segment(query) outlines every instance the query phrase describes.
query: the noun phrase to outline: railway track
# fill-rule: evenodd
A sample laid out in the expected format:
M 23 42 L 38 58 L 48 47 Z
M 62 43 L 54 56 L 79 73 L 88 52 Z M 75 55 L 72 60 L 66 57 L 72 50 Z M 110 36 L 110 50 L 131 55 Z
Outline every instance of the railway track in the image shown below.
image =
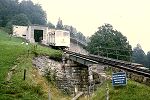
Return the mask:
M 68 54 L 77 56 L 88 59 L 101 63 L 112 66 L 118 68 L 125 70 L 127 70 L 129 72 L 138 73 L 136 74 L 142 75 L 146 77 L 150 77 L 150 70 L 143 69 L 139 68 L 144 66 L 143 65 L 135 63 L 128 62 L 126 61 L 118 60 L 110 58 L 99 56 L 90 54 L 90 55 L 79 54 L 79 53 L 74 52 L 66 50 L 63 52 L 66 52 Z

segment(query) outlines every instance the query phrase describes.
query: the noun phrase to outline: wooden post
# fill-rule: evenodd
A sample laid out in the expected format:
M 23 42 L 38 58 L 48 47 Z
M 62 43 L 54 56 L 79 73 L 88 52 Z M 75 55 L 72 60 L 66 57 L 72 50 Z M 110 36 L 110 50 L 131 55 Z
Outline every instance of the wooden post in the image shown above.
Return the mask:
M 89 89 L 89 83 L 88 81 L 87 90 L 87 100 L 89 100 L 90 96 Z
M 24 79 L 23 77 L 24 81 L 26 77 L 26 69 L 24 69 Z
M 48 96 L 48 100 L 51 100 L 50 90 L 49 88 Z
M 106 100 L 109 100 L 109 87 L 107 82 L 106 93 Z

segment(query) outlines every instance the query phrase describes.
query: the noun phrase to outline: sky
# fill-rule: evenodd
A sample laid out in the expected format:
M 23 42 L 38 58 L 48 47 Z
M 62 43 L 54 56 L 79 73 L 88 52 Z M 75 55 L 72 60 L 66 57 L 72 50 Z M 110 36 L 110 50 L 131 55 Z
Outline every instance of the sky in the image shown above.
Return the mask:
M 115 29 L 119 31 L 125 36 L 126 36 L 130 44 L 134 47 L 139 43 L 142 47 L 142 48 L 145 52 L 150 51 L 150 44 L 149 46 L 150 40 L 150 0 L 31 0 L 35 3 L 37 3 L 41 4 L 42 8 L 46 11 L 48 20 L 49 21 L 56 25 L 59 17 L 62 19 L 64 25 L 71 25 L 77 29 L 77 30 L 82 32 L 85 36 L 90 36 L 94 34 L 97 30 L 97 28 L 101 26 L 105 23 L 107 23 L 111 24 L 114 28 Z

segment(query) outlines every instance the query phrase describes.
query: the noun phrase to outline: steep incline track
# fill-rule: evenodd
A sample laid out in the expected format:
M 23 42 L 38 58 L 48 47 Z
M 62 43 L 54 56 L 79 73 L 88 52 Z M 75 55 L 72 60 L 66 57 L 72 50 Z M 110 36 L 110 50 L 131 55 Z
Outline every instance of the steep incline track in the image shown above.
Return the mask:
M 143 65 L 139 64 L 138 64 L 125 61 L 113 59 L 111 58 L 102 57 L 102 56 L 93 55 L 89 54 L 91 55 L 86 55 L 77 53 L 70 51 L 65 50 L 65 52 L 71 56 L 72 55 L 77 56 L 75 57 L 80 57 L 88 59 L 101 63 L 112 66 L 118 68 L 129 71 L 130 72 L 136 73 L 140 75 L 142 75 L 146 77 L 150 77 L 150 70 L 141 69 L 140 67 Z

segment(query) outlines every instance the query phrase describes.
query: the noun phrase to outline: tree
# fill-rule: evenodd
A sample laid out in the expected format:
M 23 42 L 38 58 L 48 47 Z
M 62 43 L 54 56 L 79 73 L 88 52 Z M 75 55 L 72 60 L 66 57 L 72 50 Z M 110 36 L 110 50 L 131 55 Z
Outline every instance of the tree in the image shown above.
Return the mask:
M 32 24 L 34 24 L 45 25 L 47 21 L 47 17 L 45 11 L 44 12 L 42 8 L 39 4 L 35 4 L 30 0 L 24 0 L 20 2 L 17 1 L 19 0 L 0 0 L 0 27 L 5 27 L 8 23 L 9 22 L 11 21 L 13 17 L 19 14 L 25 14 L 28 18 Z
M 73 26 L 68 25 L 64 25 L 63 29 L 64 27 L 64 31 L 65 30 L 70 32 L 70 36 L 73 38 L 75 38 L 75 34 L 77 33 L 76 27 L 75 29 Z
M 90 42 L 90 37 L 88 36 L 87 35 L 86 40 L 87 43 Z
M 147 56 L 147 67 L 149 67 L 150 69 L 150 51 L 148 52 L 146 58 Z
M 133 62 L 142 64 L 146 66 L 146 56 L 143 50 L 142 49 L 142 48 L 140 44 L 136 44 L 138 45 L 133 49 L 133 53 L 132 56 Z
M 74 35 L 76 35 L 77 39 L 83 42 L 86 42 L 86 39 L 84 35 L 82 34 L 84 33 L 78 32 Z
M 39 4 L 35 4 L 30 0 L 25 1 L 27 0 L 23 0 L 20 4 L 20 12 L 26 14 L 29 19 L 33 25 L 34 24 L 45 25 L 47 21 L 47 16 L 45 10 L 44 12 L 42 8 Z
M 9 33 L 12 29 L 12 25 L 18 25 L 23 26 L 27 26 L 31 24 L 30 20 L 28 18 L 25 14 L 19 14 L 17 15 L 16 15 L 8 22 L 6 26 L 7 28 L 8 30 L 9 28 Z
M 63 24 L 61 19 L 59 17 L 56 27 L 56 29 L 58 29 L 62 30 L 63 28 Z
M 0 26 L 5 27 L 9 20 L 10 22 L 11 19 L 14 15 L 19 14 L 19 4 L 17 0 L 0 0 Z
M 87 49 L 90 53 L 94 54 L 98 54 L 98 50 L 97 47 L 101 47 L 105 49 L 102 51 L 106 52 L 106 49 L 104 48 L 122 49 L 119 51 L 118 50 L 118 55 L 122 55 L 130 56 L 130 53 L 128 51 L 120 51 L 122 50 L 127 50 L 131 51 L 131 49 L 132 51 L 131 46 L 127 40 L 127 38 L 121 34 L 122 33 L 118 31 L 113 29 L 113 26 L 109 24 L 106 24 L 102 25 L 102 26 L 98 28 L 98 31 L 94 33 L 95 34 L 90 37 L 90 42 L 88 44 Z M 113 50 L 109 50 L 109 53 L 113 53 L 108 57 L 115 58 L 117 57 L 114 55 L 112 55 L 116 52 Z M 122 57 L 120 56 L 120 59 L 124 60 L 128 60 L 131 58 L 127 57 L 129 58 Z M 103 56 L 107 56 L 105 52 Z
M 54 25 L 50 22 L 47 23 L 48 28 L 50 28 L 55 29 L 55 25 Z

